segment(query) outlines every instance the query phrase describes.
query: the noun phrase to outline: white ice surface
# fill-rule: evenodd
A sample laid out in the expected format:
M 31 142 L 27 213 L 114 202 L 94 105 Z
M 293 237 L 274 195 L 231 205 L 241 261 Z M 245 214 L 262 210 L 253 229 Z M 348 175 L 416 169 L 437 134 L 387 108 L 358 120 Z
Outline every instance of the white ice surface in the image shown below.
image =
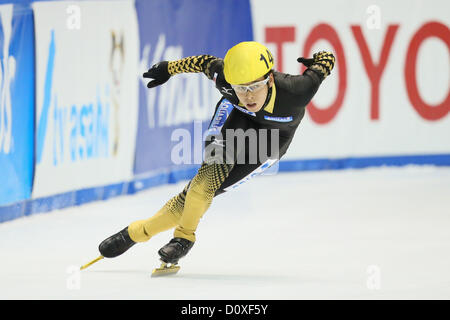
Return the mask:
M 340 171 L 311 172 L 258 177 L 233 191 L 215 198 L 211 208 L 204 216 L 197 231 L 197 242 L 188 256 L 180 261 L 181 269 L 177 275 L 161 278 L 150 278 L 151 270 L 159 265 L 157 250 L 171 239 L 172 231 L 160 234 L 144 244 L 138 244 L 119 258 L 102 260 L 80 273 L 77 268 L 98 256 L 97 246 L 106 237 L 120 230 L 133 221 L 151 216 L 172 196 L 181 190 L 185 182 L 152 189 L 133 195 L 28 217 L 0 224 L 0 299 L 9 299 L 450 299 L 450 168 L 420 167 L 406 167 Z

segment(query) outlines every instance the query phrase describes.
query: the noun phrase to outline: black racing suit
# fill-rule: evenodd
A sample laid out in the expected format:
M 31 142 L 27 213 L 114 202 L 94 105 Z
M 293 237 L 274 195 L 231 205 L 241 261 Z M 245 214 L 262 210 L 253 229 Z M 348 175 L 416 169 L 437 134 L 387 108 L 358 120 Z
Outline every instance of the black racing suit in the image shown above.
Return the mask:
M 305 113 L 305 108 L 317 91 L 322 81 L 330 72 L 334 64 L 334 56 L 330 53 L 318 53 L 310 62 L 306 71 L 301 75 L 291 75 L 273 71 L 274 83 L 268 90 L 267 98 L 261 110 L 253 114 L 241 105 L 230 84 L 226 83 L 223 71 L 223 60 L 212 56 L 205 55 L 188 57 L 177 61 L 171 61 L 156 65 L 151 68 L 159 68 L 167 66 L 168 77 L 185 72 L 203 72 L 209 79 L 214 80 L 217 88 L 223 96 L 218 103 L 208 130 L 209 138 L 205 144 L 205 159 L 194 178 L 188 183 L 182 192 L 170 199 L 156 215 L 148 220 L 136 222 L 129 227 L 130 234 L 135 241 L 146 241 L 153 235 L 176 226 L 174 236 L 194 242 L 196 229 L 201 218 L 209 207 L 214 196 L 234 188 L 273 164 L 285 154 Z M 249 137 L 244 139 L 244 143 L 236 143 L 236 135 L 227 138 L 227 129 L 246 133 L 250 131 L 256 134 L 256 140 Z M 272 143 L 275 138 L 279 143 L 273 151 Z M 266 152 L 259 152 L 263 146 L 266 146 Z M 211 153 L 206 152 L 210 147 L 214 147 Z M 258 157 L 254 159 L 255 147 Z
M 236 187 L 242 179 L 246 178 L 268 161 L 266 167 L 274 164 L 269 159 L 277 160 L 285 154 L 305 113 L 305 108 L 317 91 L 322 81 L 321 77 L 313 70 L 306 70 L 303 75 L 291 75 L 273 71 L 274 85 L 269 89 L 267 98 L 263 107 L 256 113 L 250 112 L 241 105 L 230 84 L 226 82 L 223 73 L 223 60 L 217 59 L 205 73 L 215 82 L 217 88 L 223 96 L 216 106 L 216 111 L 210 123 L 210 129 L 214 129 L 215 125 L 223 123 L 220 130 L 222 143 L 226 149 L 227 140 L 226 129 L 241 129 L 245 132 L 250 129 L 255 129 L 257 141 L 245 138 L 245 145 L 241 144 L 234 137 L 233 152 L 234 165 L 232 169 L 216 191 L 216 195 L 228 190 L 230 186 Z M 270 146 L 275 145 L 272 140 L 278 138 L 278 150 L 272 150 Z M 225 108 L 228 115 L 225 121 L 220 116 Z M 212 138 L 206 141 L 205 148 L 216 139 Z M 245 156 L 238 161 L 237 157 L 242 152 L 246 152 Z M 256 151 L 257 157 L 250 158 L 250 154 Z M 267 148 L 261 153 L 260 148 L 263 144 Z M 257 145 L 252 149 L 251 142 Z M 221 121 L 214 121 L 219 116 Z M 249 138 L 255 135 L 248 134 Z M 238 146 L 244 149 L 239 151 Z M 255 164 L 254 158 L 258 159 Z M 224 163 L 227 160 L 223 158 Z

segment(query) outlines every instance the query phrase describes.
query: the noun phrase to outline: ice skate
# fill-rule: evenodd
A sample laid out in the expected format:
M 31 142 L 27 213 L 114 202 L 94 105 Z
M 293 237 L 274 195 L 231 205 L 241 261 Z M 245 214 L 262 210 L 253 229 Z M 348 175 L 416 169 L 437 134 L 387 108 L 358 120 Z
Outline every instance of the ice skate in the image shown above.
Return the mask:
M 129 237 L 128 230 L 128 226 L 126 228 L 119 232 L 109 237 L 100 243 L 99 248 L 101 255 L 97 258 L 86 264 L 80 267 L 80 270 L 83 270 L 95 263 L 106 257 L 107 258 L 111 258 L 116 257 L 120 255 L 126 251 L 136 243 Z
M 153 271 L 151 276 L 154 277 L 162 276 L 167 275 L 173 274 L 177 273 L 180 269 L 180 265 L 179 267 L 178 264 L 170 264 L 166 263 L 161 260 L 161 265 L 159 268 L 155 268 Z
M 180 238 L 174 238 L 157 252 L 160 255 L 162 264 L 159 268 L 154 269 L 152 273 L 152 277 L 164 275 L 175 274 L 180 270 L 180 266 L 178 266 L 178 262 L 180 258 L 184 257 L 190 250 L 195 243 L 186 239 Z
M 107 258 L 111 258 L 119 256 L 125 252 L 134 245 L 137 244 L 130 237 L 128 233 L 128 226 L 121 231 L 109 237 L 100 243 L 99 248 L 101 255 Z

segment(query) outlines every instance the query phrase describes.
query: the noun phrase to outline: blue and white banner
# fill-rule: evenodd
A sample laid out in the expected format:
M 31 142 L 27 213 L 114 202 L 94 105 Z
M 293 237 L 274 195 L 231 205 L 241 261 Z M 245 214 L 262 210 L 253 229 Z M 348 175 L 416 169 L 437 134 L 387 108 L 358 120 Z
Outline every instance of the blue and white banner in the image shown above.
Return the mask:
M 154 89 L 146 89 L 147 80 L 142 79 L 142 74 L 155 63 L 165 60 L 174 60 L 193 55 L 208 54 L 223 58 L 228 49 L 239 42 L 253 39 L 252 24 L 249 1 L 189 0 L 191 1 L 159 0 L 153 1 L 137 0 L 136 5 L 139 27 L 141 61 L 140 62 L 139 113 L 138 133 L 136 146 L 135 173 L 137 175 L 159 172 L 171 173 L 172 177 L 168 176 L 169 181 L 175 181 L 174 172 L 194 167 L 201 162 L 202 142 L 202 133 L 206 130 L 220 96 L 213 83 L 203 74 L 182 74 L 174 76 L 166 83 Z M 188 145 L 192 151 L 188 161 L 182 164 L 172 161 L 174 146 L 180 142 L 176 133 L 181 130 L 190 134 Z M 187 178 L 181 174 L 180 178 Z
M 137 20 L 133 0 L 118 1 L 38 2 L 33 4 L 35 19 L 36 54 L 36 171 L 33 192 L 33 198 L 46 196 L 90 187 L 101 186 L 127 181 L 132 178 L 137 125 L 138 45 Z
M 34 46 L 33 15 L 30 6 L 9 4 L 0 6 L 0 206 L 28 199 L 31 194 L 33 171 L 34 127 Z

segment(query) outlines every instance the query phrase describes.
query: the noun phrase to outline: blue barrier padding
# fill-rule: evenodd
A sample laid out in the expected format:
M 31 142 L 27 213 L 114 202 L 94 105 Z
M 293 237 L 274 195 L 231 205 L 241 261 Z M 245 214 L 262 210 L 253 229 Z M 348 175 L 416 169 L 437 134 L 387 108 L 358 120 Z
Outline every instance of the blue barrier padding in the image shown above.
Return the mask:
M 0 206 L 0 223 L 3 222 L 15 219 L 21 217 L 25 215 L 26 207 L 26 202 L 20 202 L 18 203 L 12 204 L 4 206 Z
M 142 190 L 161 185 L 177 183 L 184 180 L 188 180 L 192 178 L 196 173 L 199 166 L 195 165 L 196 166 L 189 166 L 185 168 L 156 174 L 154 174 L 144 178 L 137 178 L 129 184 L 128 194 L 133 194 Z
M 322 159 L 298 160 L 288 160 L 280 161 L 279 167 L 279 171 L 284 172 L 302 171 L 321 170 L 336 170 L 356 168 L 363 168 L 377 166 L 393 166 L 416 165 L 450 166 L 450 154 L 442 154 L 440 155 L 420 155 L 369 157 L 353 157 L 333 159 L 326 158 Z
M 158 173 L 144 177 L 137 178 L 132 181 L 74 191 L 37 199 L 29 200 L 18 203 L 0 207 L 0 223 L 33 214 L 47 212 L 54 210 L 80 205 L 94 201 L 103 200 L 127 194 L 133 194 L 140 191 L 154 187 L 170 183 L 175 183 L 192 178 L 197 173 L 198 165 L 194 166 L 188 166 L 182 169 Z M 311 171 L 318 170 L 336 170 L 382 166 L 428 165 L 441 166 L 450 166 L 450 154 L 441 154 L 439 155 L 419 155 L 397 156 L 369 157 L 354 157 L 334 159 L 285 160 L 279 162 L 279 172 Z
M 32 9 L 25 5 L 16 5 L 3 8 L 0 17 L 0 144 L 0 206 L 6 206 L 10 204 L 23 202 L 31 197 L 33 177 L 34 153 L 34 125 L 35 111 L 34 106 L 35 90 L 34 19 Z

